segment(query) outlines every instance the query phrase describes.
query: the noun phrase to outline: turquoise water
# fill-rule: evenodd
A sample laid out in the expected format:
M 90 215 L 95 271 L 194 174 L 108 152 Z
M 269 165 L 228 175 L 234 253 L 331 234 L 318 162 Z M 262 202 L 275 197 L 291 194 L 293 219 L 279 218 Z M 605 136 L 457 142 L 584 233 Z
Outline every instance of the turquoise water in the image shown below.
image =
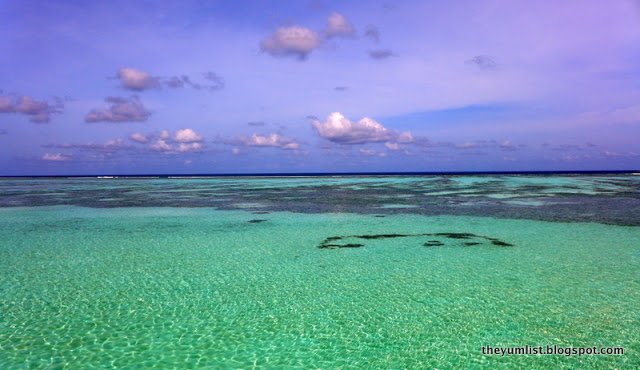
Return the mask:
M 517 218 L 500 217 L 490 206 L 486 215 L 448 214 L 452 208 L 440 207 L 438 215 L 413 199 L 442 179 L 397 179 L 369 178 L 360 179 L 300 179 L 304 184 L 288 184 L 286 196 L 296 198 L 308 191 L 308 209 L 295 208 L 304 201 L 288 200 L 295 212 L 284 210 L 272 192 L 277 192 L 286 180 L 169 181 L 115 180 L 72 180 L 1 183 L 2 202 L 19 205 L 0 209 L 0 368 L 83 368 L 98 367 L 313 368 L 637 368 L 640 364 L 640 228 L 636 224 L 636 179 L 579 178 L 576 184 L 565 179 L 527 181 L 523 192 L 533 193 L 530 183 L 537 182 L 535 193 L 504 206 L 520 210 Z M 620 356 L 485 356 L 480 349 L 484 346 L 622 346 L 626 352 Z M 503 178 L 461 179 L 458 197 L 435 196 L 440 203 L 468 200 L 461 191 L 471 191 L 484 202 L 500 192 L 474 188 L 473 184 L 501 189 L 518 182 Z M 168 189 L 173 195 L 195 193 L 197 199 L 222 197 L 218 207 L 183 206 L 157 206 Z M 587 208 L 607 203 L 599 199 L 582 205 L 573 203 L 587 189 L 614 205 L 627 203 L 627 219 L 617 210 Z M 317 211 L 318 189 L 331 190 L 338 199 L 329 211 Z M 387 198 L 367 197 L 344 186 L 376 187 Z M 57 205 L 34 205 L 37 192 L 46 193 Z M 97 193 L 114 205 L 97 207 Z M 604 222 L 592 222 L 589 213 L 596 213 Z M 147 206 L 121 204 L 146 201 Z M 552 213 L 561 204 L 564 211 Z

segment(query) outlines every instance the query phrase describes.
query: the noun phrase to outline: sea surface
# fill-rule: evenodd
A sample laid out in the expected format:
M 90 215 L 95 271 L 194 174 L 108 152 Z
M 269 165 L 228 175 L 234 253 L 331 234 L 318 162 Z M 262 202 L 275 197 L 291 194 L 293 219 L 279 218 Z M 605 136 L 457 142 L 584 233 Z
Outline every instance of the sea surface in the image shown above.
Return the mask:
M 0 180 L 0 369 L 43 368 L 300 368 L 485 368 L 588 369 L 640 367 L 640 176 L 628 175 L 553 175 L 260 177 L 124 179 L 69 178 Z M 624 355 L 491 356 L 482 354 L 482 346 L 507 347 L 527 346 L 624 347 Z

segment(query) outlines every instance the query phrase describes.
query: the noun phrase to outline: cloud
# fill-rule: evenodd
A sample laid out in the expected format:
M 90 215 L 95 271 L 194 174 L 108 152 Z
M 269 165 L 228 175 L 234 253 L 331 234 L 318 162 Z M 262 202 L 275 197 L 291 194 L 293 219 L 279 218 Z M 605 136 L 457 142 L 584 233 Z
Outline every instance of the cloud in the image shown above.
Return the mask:
M 504 150 L 514 150 L 516 149 L 512 142 L 509 140 L 505 140 L 499 144 L 499 147 Z
M 456 145 L 455 147 L 459 149 L 474 149 L 478 147 L 478 144 L 473 142 L 464 142 L 466 143 Z
M 347 90 L 348 90 L 349 87 L 347 86 L 337 86 L 333 88 L 335 89 L 333 90 L 343 92 Z
M 202 149 L 203 148 L 203 144 L 199 142 L 194 142 L 192 143 L 180 143 L 177 148 L 177 151 L 181 153 L 196 151 L 198 151 Z
M 202 90 L 202 89 L 210 91 L 220 90 L 224 89 L 225 85 L 224 79 L 212 71 L 208 71 L 203 74 L 203 78 L 210 83 L 197 83 L 192 81 L 190 77 L 185 75 L 177 76 L 172 76 L 168 78 L 163 80 L 164 85 L 171 89 L 175 89 L 187 87 L 190 87 L 197 90 Z
M 374 25 L 368 25 L 365 30 L 364 35 L 365 37 L 369 38 L 376 43 L 379 43 L 380 39 L 380 34 L 378 28 Z
M 491 57 L 484 55 L 477 55 L 471 59 L 464 62 L 468 64 L 474 65 L 483 70 L 492 70 L 496 68 L 497 68 L 497 64 Z
M 397 136 L 396 141 L 400 143 L 413 143 L 415 140 L 413 136 L 410 131 L 406 131 L 401 133 Z M 424 141 L 424 140 L 425 139 L 421 140 Z
M 355 30 L 351 24 L 345 16 L 336 12 L 330 14 L 327 20 L 327 26 L 325 32 L 327 38 L 338 37 L 355 37 Z
M 377 49 L 373 50 L 369 50 L 368 55 L 373 59 L 379 60 L 384 59 L 391 57 L 396 55 L 390 50 L 388 49 Z
M 639 154 L 635 152 L 613 152 L 606 150 L 605 149 L 602 153 L 605 157 L 609 158 L 614 157 L 619 157 L 636 158 L 640 157 L 640 154 Z
M 137 122 L 146 121 L 151 114 L 144 106 L 137 96 L 133 96 L 129 99 L 117 97 L 108 97 L 104 100 L 111 105 L 106 109 L 94 109 L 85 115 L 85 122 L 91 123 L 94 122 Z
M 56 161 L 54 162 L 68 161 L 72 159 L 72 156 L 70 155 L 59 153 L 45 153 L 42 158 L 42 160 L 47 161 Z
M 148 136 L 144 135 L 140 133 L 132 133 L 129 138 L 133 141 L 139 143 L 148 143 L 149 139 Z
M 294 150 L 299 148 L 299 143 L 295 142 L 294 140 L 283 137 L 277 133 L 273 133 L 266 135 L 262 135 L 254 133 L 251 137 L 241 137 L 239 140 L 240 143 L 245 146 L 258 147 L 275 147 L 277 148 Z
M 44 101 L 40 101 L 25 95 L 15 98 L 5 95 L 0 95 L 0 113 L 14 113 L 23 114 L 29 117 L 29 120 L 34 123 L 46 123 L 50 122 L 51 114 L 57 113 L 61 113 L 64 106 L 60 99 L 55 99 L 55 103 L 51 103 Z
M 180 76 L 174 76 L 167 78 L 164 82 L 166 86 L 173 89 L 182 88 L 186 85 L 190 85 L 192 83 L 191 82 L 188 76 L 184 75 Z
M 118 70 L 116 76 L 120 81 L 122 87 L 126 89 L 140 92 L 145 90 L 162 88 L 163 86 L 172 89 L 176 89 L 188 87 L 198 90 L 207 90 L 211 91 L 220 90 L 225 87 L 224 79 L 212 71 L 208 71 L 202 74 L 202 77 L 206 82 L 201 83 L 195 82 L 187 75 L 179 75 L 167 77 L 153 76 L 146 72 L 132 68 L 126 67 Z
M 180 143 L 198 143 L 203 141 L 203 137 L 190 128 L 181 129 L 176 132 L 174 137 L 174 141 Z
M 207 80 L 211 82 L 212 83 L 208 85 L 204 85 L 204 88 L 211 90 L 214 90 L 223 89 L 225 85 L 224 79 L 215 73 L 211 71 L 207 71 L 209 72 L 205 72 L 203 76 Z
M 172 137 L 171 133 L 167 130 L 163 130 L 157 135 L 142 135 L 148 139 L 149 144 L 148 148 L 152 150 L 170 154 L 192 152 L 204 149 L 204 137 L 190 128 L 184 128 L 176 131 Z
M 400 147 L 398 143 L 392 142 L 388 142 L 384 144 L 389 150 L 391 150 L 395 151 L 400 149 Z
M 358 144 L 374 142 L 382 142 L 391 141 L 395 139 L 397 135 L 384 127 L 373 119 L 365 117 L 356 122 L 351 121 L 338 112 L 332 112 L 323 123 L 316 119 L 311 122 L 312 126 L 321 137 L 333 142 L 340 144 Z
M 118 70 L 116 77 L 119 79 L 121 84 L 123 88 L 135 91 L 141 91 L 160 87 L 159 77 L 153 77 L 146 72 L 134 69 L 134 68 L 125 67 Z
M 158 151 L 162 151 L 166 152 L 173 151 L 173 148 L 165 139 L 159 138 L 156 142 L 151 145 L 151 149 Z
M 305 27 L 295 26 L 290 27 L 279 27 L 272 35 L 261 41 L 260 45 L 261 50 L 275 57 L 285 57 L 292 56 L 301 61 L 305 60 L 309 54 L 319 46 L 321 42 L 320 36 L 314 31 Z
M 125 149 L 129 149 L 129 146 L 125 145 L 124 140 L 119 138 L 115 139 L 109 140 L 101 144 L 92 143 L 84 144 L 74 144 L 70 143 L 56 144 L 46 144 L 41 146 L 47 148 L 68 149 L 75 149 L 93 151 L 101 152 L 106 153 L 113 153 L 120 150 Z
M 248 125 L 253 126 L 263 126 L 267 123 L 260 121 L 253 121 L 251 122 L 247 122 Z
M 358 151 L 362 154 L 366 156 L 371 156 L 386 157 L 387 155 L 387 153 L 383 152 L 379 152 L 375 150 L 371 149 L 362 148 Z

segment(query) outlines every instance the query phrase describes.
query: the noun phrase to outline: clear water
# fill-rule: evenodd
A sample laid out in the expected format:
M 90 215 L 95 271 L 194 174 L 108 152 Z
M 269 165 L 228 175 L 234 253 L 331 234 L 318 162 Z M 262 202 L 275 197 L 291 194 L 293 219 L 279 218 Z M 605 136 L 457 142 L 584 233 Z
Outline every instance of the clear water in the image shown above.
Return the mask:
M 640 231 L 637 217 L 640 183 L 635 177 L 616 177 L 346 178 L 158 180 L 0 180 L 0 329 L 0 369 L 27 368 L 153 367 L 261 368 L 637 368 L 640 364 Z M 623 346 L 627 352 L 621 356 L 484 356 L 481 346 Z M 330 237 L 334 245 L 361 244 L 358 248 L 320 248 Z M 519 197 L 491 198 L 500 195 L 526 194 Z M 494 245 L 495 239 L 513 246 Z M 484 205 L 486 215 L 476 214 Z

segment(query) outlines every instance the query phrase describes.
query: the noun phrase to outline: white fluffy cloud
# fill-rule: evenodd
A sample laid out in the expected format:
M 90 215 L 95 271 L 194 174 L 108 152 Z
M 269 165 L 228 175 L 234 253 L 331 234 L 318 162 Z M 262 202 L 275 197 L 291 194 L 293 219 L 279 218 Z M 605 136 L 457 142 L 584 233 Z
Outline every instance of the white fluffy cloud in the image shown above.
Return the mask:
M 283 137 L 277 133 L 273 133 L 268 135 L 260 135 L 255 133 L 249 138 L 244 137 L 240 138 L 240 142 L 245 146 L 264 147 L 275 147 L 283 149 L 298 149 L 300 144 L 294 141 L 294 140 Z
M 132 133 L 129 138 L 133 141 L 139 143 L 147 143 L 149 140 L 148 136 L 140 133 Z
M 201 150 L 203 148 L 203 144 L 199 142 L 193 142 L 191 143 L 180 143 L 177 147 L 177 151 L 182 153 L 186 152 L 197 151 Z
M 204 146 L 203 142 L 204 140 L 203 136 L 199 134 L 189 127 L 175 132 L 173 136 L 171 134 L 168 130 L 162 130 L 158 135 L 151 135 L 135 134 L 130 137 L 133 140 L 143 144 L 149 143 L 148 148 L 155 151 L 174 154 L 198 151 L 202 150 Z M 146 139 L 146 141 L 134 140 L 132 136 L 137 135 Z
M 413 136 L 411 132 L 407 131 L 403 132 L 402 132 L 398 135 L 397 136 L 396 141 L 400 143 L 411 143 L 415 141 Z
M 290 27 L 280 27 L 270 36 L 263 40 L 260 45 L 262 51 L 266 52 L 275 57 L 282 57 L 291 56 L 296 57 L 300 60 L 305 60 L 310 53 L 320 45 L 321 41 L 321 37 L 314 31 L 305 27 L 295 26 Z
M 327 38 L 336 37 L 351 37 L 355 36 L 355 31 L 352 25 L 345 16 L 337 12 L 333 12 L 327 19 L 327 23 L 326 34 Z
M 117 97 L 108 97 L 104 100 L 111 105 L 105 109 L 94 109 L 85 115 L 85 122 L 91 123 L 94 122 L 123 122 L 146 121 L 151 114 L 144 106 L 137 96 L 134 96 L 128 99 Z
M 195 131 L 189 128 L 185 128 L 187 129 L 181 129 L 176 132 L 173 140 L 179 143 L 192 143 L 201 142 L 203 141 L 203 137 L 195 132 Z
M 386 144 L 385 142 L 385 147 L 386 147 L 390 150 L 391 150 L 395 151 L 400 149 L 400 147 L 398 143 L 392 142 L 387 142 Z
M 119 70 L 116 76 L 120 81 L 123 88 L 136 91 L 141 91 L 153 88 L 159 87 L 159 78 L 153 77 L 146 72 L 134 69 L 134 68 L 125 67 L 120 69 Z
M 159 138 L 156 142 L 151 145 L 151 149 L 158 151 L 160 151 L 169 152 L 173 150 L 173 147 L 164 139 Z
M 322 137 L 330 141 L 341 144 L 358 144 L 374 142 L 383 142 L 395 140 L 396 135 L 379 123 L 372 119 L 367 117 L 363 118 L 356 122 L 351 121 L 338 112 L 332 112 L 323 123 L 316 119 L 312 121 L 312 125 L 318 134 Z

